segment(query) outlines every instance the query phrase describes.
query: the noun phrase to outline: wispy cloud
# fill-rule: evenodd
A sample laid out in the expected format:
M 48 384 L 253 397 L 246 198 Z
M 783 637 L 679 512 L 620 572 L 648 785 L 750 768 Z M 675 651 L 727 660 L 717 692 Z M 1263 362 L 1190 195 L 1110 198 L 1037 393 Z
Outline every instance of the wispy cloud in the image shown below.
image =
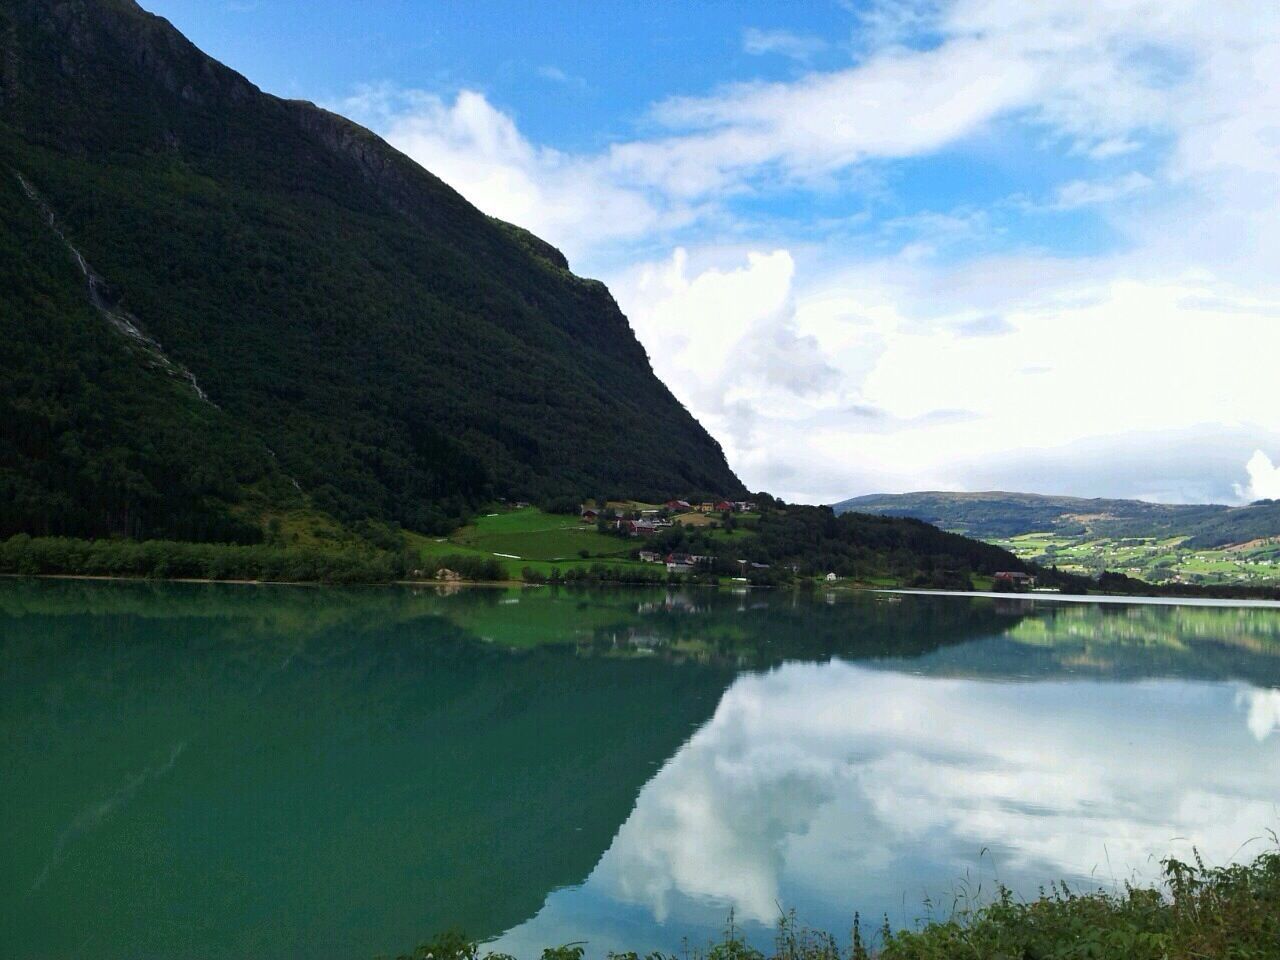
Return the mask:
M 1106 180 L 1073 180 L 1058 187 L 1048 208 L 1055 210 L 1071 210 L 1090 205 L 1111 203 L 1144 191 L 1154 185 L 1152 178 L 1135 171 L 1120 177 Z
M 558 66 L 547 64 L 538 67 L 535 72 L 541 78 L 553 83 L 584 90 L 589 86 L 584 78 L 567 72 Z
M 962 321 L 955 326 L 957 334 L 963 337 L 983 337 L 1002 336 L 1015 332 L 1015 327 L 1004 317 L 996 315 L 986 315 L 976 318 Z
M 769 30 L 750 27 L 744 30 L 742 44 L 744 52 L 754 55 L 776 54 L 800 61 L 807 61 L 828 47 L 827 41 L 820 37 L 800 34 L 780 29 Z

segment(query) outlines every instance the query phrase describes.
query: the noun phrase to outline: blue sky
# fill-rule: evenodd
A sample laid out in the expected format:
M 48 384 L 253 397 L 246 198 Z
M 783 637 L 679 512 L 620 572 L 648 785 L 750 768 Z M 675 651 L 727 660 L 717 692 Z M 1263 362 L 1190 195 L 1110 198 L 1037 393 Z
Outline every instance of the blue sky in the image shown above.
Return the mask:
M 464 88 L 483 90 L 498 108 L 517 114 L 527 136 L 566 149 L 597 149 L 613 138 L 635 135 L 650 104 L 675 92 L 698 93 L 730 79 L 786 79 L 799 69 L 791 57 L 751 55 L 745 51 L 741 32 L 752 27 L 841 40 L 811 54 L 813 66 L 838 62 L 853 42 L 852 16 L 838 4 L 705 3 L 683 5 L 659 3 L 522 3 L 499 0 L 433 3 L 380 0 L 356 4 L 334 0 L 306 3 L 271 0 L 153 0 L 146 8 L 167 18 L 205 50 L 276 94 L 328 101 L 346 96 L 356 86 L 380 80 L 448 94 Z
M 1266 3 L 1225 6 L 1206 0 L 1042 0 L 867 0 L 861 3 L 561 4 L 147 0 L 201 47 L 272 93 L 313 100 L 365 123 L 490 213 L 526 225 L 565 250 L 576 270 L 608 282 L 665 381 L 718 438 L 748 484 L 811 502 L 882 490 L 983 488 L 1233 502 L 1280 494 L 1280 419 L 1271 360 L 1280 353 L 1280 202 L 1280 10 Z

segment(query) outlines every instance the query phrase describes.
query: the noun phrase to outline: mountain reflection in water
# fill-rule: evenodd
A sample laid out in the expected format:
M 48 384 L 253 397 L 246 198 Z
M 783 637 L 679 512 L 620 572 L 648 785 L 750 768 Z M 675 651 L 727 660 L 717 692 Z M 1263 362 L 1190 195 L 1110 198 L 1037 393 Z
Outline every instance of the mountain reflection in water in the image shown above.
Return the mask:
M 947 910 L 957 889 L 988 894 L 997 879 L 1025 892 L 1056 878 L 1108 884 L 1154 874 L 1154 859 L 1194 844 L 1217 862 L 1280 821 L 1280 612 L 1258 609 L 1076 605 L 947 597 L 803 596 L 781 592 L 566 590 L 323 590 L 221 586 L 7 582 L 0 585 L 0 824 L 0 939 L 22 956 L 68 953 L 93 929 L 96 956 L 343 957 L 393 953 L 452 925 L 525 957 L 547 945 L 585 939 L 593 956 L 611 949 L 671 949 L 712 936 L 732 909 L 751 935 L 765 939 L 781 905 L 839 934 L 856 911 L 902 924 L 922 915 L 925 897 Z

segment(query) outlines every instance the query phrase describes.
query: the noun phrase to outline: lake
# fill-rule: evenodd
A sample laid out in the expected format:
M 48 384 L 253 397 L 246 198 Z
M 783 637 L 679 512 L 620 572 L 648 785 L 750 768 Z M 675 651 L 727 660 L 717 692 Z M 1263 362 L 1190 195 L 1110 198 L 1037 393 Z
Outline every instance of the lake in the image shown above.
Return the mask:
M 833 593 L 529 589 L 327 588 L 9 580 L 0 583 L 0 933 L 6 958 L 366 958 L 408 950 L 433 933 L 455 927 L 523 958 L 565 941 L 587 940 L 589 955 L 703 945 L 730 915 L 748 936 L 767 944 L 780 909 L 793 907 L 802 921 L 845 935 L 855 914 L 901 926 L 989 896 L 999 882 L 1027 895 L 1050 881 L 1105 888 L 1158 876 L 1160 857 L 1197 848 L 1213 863 L 1260 853 L 1280 823 L 1280 609 Z

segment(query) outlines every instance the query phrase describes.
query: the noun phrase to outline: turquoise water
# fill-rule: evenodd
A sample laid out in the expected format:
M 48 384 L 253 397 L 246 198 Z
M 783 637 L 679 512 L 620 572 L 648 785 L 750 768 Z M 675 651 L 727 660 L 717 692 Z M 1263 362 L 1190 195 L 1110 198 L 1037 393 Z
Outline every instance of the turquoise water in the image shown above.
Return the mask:
M 1026 602 L 974 598 L 621 591 L 344 589 L 7 581 L 0 584 L 0 934 L 4 957 L 370 957 L 402 951 L 450 926 L 524 957 L 550 944 L 586 939 L 589 951 L 675 949 L 713 937 L 732 911 L 749 936 L 768 942 L 780 906 L 840 934 L 855 913 L 904 925 L 1006 883 L 1026 893 L 1053 879 L 1104 887 L 1156 875 L 1159 857 L 1196 846 L 1218 863 L 1263 848 L 1247 842 L 1280 824 L 1280 610 Z

